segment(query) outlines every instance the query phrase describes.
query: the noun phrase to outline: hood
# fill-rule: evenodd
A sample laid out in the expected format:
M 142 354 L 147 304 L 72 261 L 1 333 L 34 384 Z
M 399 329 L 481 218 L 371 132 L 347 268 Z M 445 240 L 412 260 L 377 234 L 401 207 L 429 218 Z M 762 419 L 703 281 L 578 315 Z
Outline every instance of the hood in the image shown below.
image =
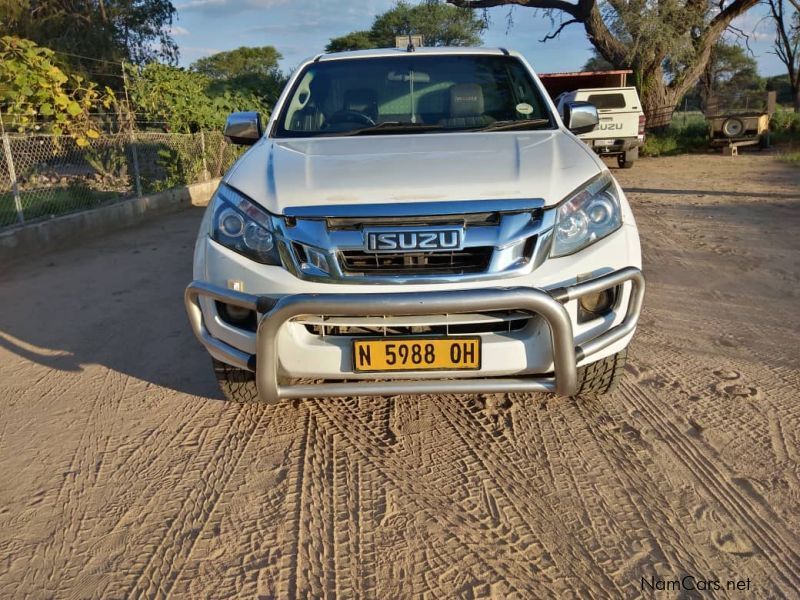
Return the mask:
M 283 214 L 286 208 L 332 205 L 504 199 L 543 199 L 546 205 L 553 205 L 601 170 L 601 164 L 581 142 L 559 130 L 515 133 L 471 133 L 300 139 L 263 139 L 248 151 L 226 177 L 225 181 L 262 205 L 273 214 Z

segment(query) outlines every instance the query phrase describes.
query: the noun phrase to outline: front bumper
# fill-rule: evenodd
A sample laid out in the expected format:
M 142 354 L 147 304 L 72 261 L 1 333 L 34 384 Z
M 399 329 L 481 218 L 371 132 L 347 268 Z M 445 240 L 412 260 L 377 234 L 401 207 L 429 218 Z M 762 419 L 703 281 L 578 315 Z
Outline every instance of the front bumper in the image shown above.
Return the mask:
M 632 266 L 596 278 L 565 287 L 548 290 L 521 287 L 439 291 L 435 292 L 340 294 L 301 294 L 285 296 L 279 299 L 242 293 L 195 281 L 186 288 L 185 303 L 190 322 L 196 336 L 211 354 L 232 365 L 255 372 L 260 399 L 268 403 L 277 403 L 281 398 L 336 397 L 363 395 L 383 396 L 400 394 L 447 393 L 538 392 L 555 392 L 562 395 L 573 395 L 577 389 L 577 363 L 633 333 L 641 311 L 645 286 L 641 271 Z M 551 334 L 554 374 L 542 376 L 438 379 L 344 382 L 286 385 L 279 383 L 278 342 L 280 329 L 293 318 L 305 315 L 354 316 L 411 316 L 438 313 L 460 313 L 517 310 L 540 316 L 547 322 Z M 588 341 L 575 345 L 571 320 L 563 304 L 568 301 L 626 283 L 632 284 L 624 320 Z M 257 356 L 246 353 L 212 336 L 204 324 L 200 301 L 203 297 L 254 310 L 260 314 L 257 335 Z

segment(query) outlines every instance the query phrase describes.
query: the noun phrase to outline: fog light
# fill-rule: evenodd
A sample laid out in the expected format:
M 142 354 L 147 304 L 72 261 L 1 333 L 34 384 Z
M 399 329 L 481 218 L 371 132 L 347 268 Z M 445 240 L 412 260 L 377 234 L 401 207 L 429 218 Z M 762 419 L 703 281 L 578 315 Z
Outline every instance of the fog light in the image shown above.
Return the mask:
M 231 320 L 236 321 L 243 321 L 247 319 L 252 311 L 248 309 L 230 304 L 226 304 L 225 308 L 227 315 Z
M 579 300 L 578 323 L 583 323 L 603 316 L 609 312 L 614 306 L 616 299 L 616 288 L 610 288 L 594 294 L 589 294 L 581 297 Z
M 257 327 L 257 317 L 256 312 L 250 309 L 230 304 L 220 302 L 216 302 L 218 314 L 223 321 L 228 324 L 238 328 L 250 331 L 255 331 Z

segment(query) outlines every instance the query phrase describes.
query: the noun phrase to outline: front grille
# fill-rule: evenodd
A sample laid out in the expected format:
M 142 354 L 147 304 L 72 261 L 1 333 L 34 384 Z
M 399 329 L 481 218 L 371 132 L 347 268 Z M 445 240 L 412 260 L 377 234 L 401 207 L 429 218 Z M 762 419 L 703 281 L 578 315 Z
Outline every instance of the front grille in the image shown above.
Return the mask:
M 327 231 L 350 230 L 356 230 L 367 227 L 419 226 L 458 225 L 465 227 L 496 226 L 500 224 L 500 214 L 496 212 L 487 212 L 483 213 L 470 213 L 458 215 L 429 215 L 396 217 L 354 218 L 335 217 L 326 219 Z
M 343 272 L 350 275 L 366 274 L 385 275 L 462 274 L 484 272 L 489 266 L 493 251 L 493 247 L 474 247 L 450 252 L 409 253 L 405 252 L 391 253 L 374 253 L 357 250 L 340 251 L 340 263 Z
M 527 327 L 532 320 L 538 318 L 520 311 L 491 311 L 483 313 L 454 314 L 448 315 L 361 317 L 336 317 L 317 315 L 310 315 L 297 318 L 294 322 L 304 327 L 311 334 L 323 337 L 386 337 L 432 335 L 440 336 L 463 335 L 486 333 L 510 333 L 519 331 Z
M 342 327 L 338 326 L 328 327 L 317 325 L 305 324 L 306 330 L 313 335 L 335 337 L 405 337 L 427 335 L 443 336 L 464 335 L 484 333 L 510 333 L 520 331 L 528 325 L 530 318 L 512 321 L 453 325 L 447 326 L 443 325 L 387 327 L 382 328 L 372 327 Z

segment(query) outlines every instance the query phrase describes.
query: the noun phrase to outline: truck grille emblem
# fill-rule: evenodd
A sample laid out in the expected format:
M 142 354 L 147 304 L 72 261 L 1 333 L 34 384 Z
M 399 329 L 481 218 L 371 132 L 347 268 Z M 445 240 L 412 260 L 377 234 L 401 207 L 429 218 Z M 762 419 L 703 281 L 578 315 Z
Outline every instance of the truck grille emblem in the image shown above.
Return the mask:
M 462 228 L 438 228 L 415 230 L 405 229 L 401 230 L 375 229 L 365 229 L 364 234 L 366 252 L 413 252 L 428 251 L 461 250 L 463 241 Z

